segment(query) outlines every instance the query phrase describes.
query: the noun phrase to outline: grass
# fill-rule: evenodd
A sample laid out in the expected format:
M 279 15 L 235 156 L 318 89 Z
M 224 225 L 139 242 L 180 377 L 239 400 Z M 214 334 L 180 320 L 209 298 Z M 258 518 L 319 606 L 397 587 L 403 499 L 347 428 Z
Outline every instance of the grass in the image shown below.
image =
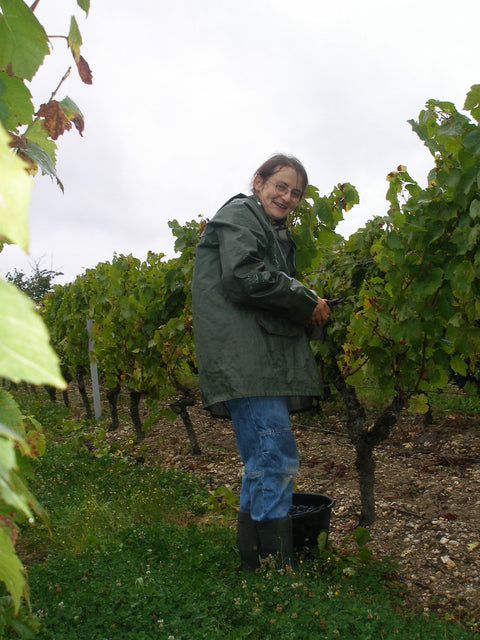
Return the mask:
M 135 525 L 140 526 L 161 520 L 192 517 L 196 509 L 203 509 L 206 493 L 190 475 L 134 463 L 129 460 L 114 454 L 107 454 L 97 457 L 83 445 L 71 440 L 63 442 L 49 442 L 46 453 L 35 466 L 35 480 L 31 483 L 31 487 L 49 514 L 49 522 L 39 522 L 30 530 L 25 532 L 24 548 L 28 544 L 30 549 L 38 554 L 40 548 L 45 547 L 45 552 L 58 552 L 65 548 L 74 553 L 80 553 L 93 545 L 102 548 L 115 541 L 120 533 Z
M 238 562 L 234 528 L 218 511 L 213 511 L 206 477 L 144 464 L 136 464 L 131 457 L 107 450 L 97 456 L 83 444 L 91 425 L 75 422 L 63 408 L 40 403 L 27 409 L 48 425 L 46 454 L 35 465 L 31 488 L 50 515 L 50 524 L 24 525 L 18 549 L 28 567 L 32 615 L 41 626 L 35 637 L 41 640 L 195 640 L 345 639 L 368 640 L 381 638 L 463 640 L 472 637 L 472 633 L 453 622 L 404 608 L 405 591 L 389 559 L 373 559 L 363 547 L 299 557 L 300 571 L 295 575 L 277 571 L 267 564 L 254 576 L 235 571 Z M 4 637 L 8 640 L 18 639 L 19 635 L 11 630 Z M 27 637 L 28 617 L 21 632 Z

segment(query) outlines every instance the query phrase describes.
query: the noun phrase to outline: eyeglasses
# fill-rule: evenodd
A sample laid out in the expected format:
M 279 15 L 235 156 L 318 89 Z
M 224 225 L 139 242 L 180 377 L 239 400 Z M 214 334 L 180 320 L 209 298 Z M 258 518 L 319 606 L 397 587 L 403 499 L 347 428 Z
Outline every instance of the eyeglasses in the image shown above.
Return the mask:
M 288 195 L 290 193 L 291 198 L 297 201 L 301 199 L 303 192 L 297 189 L 291 189 L 284 183 L 274 183 L 268 179 L 267 181 L 274 186 L 278 194 L 284 196 Z

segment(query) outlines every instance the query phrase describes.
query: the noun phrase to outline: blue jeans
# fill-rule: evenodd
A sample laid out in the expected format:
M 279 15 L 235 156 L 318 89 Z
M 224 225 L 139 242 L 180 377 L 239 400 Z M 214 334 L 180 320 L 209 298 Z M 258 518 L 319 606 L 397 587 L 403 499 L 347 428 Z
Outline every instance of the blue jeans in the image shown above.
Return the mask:
M 240 495 L 240 510 L 251 513 L 252 520 L 265 521 L 286 518 L 292 502 L 293 478 L 298 472 L 299 464 L 297 448 L 291 431 L 287 397 L 251 397 L 226 401 L 234 426 L 237 446 L 245 468 Z

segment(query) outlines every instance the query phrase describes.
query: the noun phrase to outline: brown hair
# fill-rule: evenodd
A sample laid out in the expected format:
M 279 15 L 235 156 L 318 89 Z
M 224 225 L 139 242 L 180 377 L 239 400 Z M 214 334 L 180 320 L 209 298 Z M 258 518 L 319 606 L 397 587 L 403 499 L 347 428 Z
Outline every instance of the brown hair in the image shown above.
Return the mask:
M 302 191 L 304 191 L 308 183 L 308 178 L 306 170 L 300 161 L 295 157 L 282 154 L 275 154 L 262 164 L 257 170 L 254 175 L 254 180 L 256 176 L 260 176 L 264 182 L 283 167 L 289 167 L 295 170 L 300 177 L 303 183 Z M 254 194 L 253 179 L 252 181 L 252 191 Z

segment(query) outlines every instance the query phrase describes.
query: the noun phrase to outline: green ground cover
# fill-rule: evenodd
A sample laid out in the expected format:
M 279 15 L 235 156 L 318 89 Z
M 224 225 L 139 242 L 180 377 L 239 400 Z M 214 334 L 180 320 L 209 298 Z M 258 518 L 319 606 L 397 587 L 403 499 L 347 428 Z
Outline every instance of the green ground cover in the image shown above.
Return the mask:
M 267 564 L 254 575 L 236 572 L 235 528 L 222 511 L 214 508 L 207 479 L 198 474 L 167 470 L 116 451 L 102 450 L 101 455 L 85 446 L 85 435 L 94 426 L 76 421 L 63 407 L 39 403 L 29 407 L 46 426 L 47 452 L 36 464 L 30 486 L 50 515 L 50 523 L 24 524 L 18 548 L 28 568 L 32 612 L 17 622 L 17 632 L 8 627 L 2 632 L 7 640 L 28 636 L 30 627 L 38 626 L 35 637 L 41 640 L 142 640 L 147 639 L 186 640 L 295 639 L 302 640 L 342 638 L 360 640 L 388 638 L 466 640 L 473 633 L 434 614 L 424 615 L 407 608 L 405 589 L 397 577 L 394 565 L 387 559 L 373 559 L 361 534 L 345 542 L 345 546 L 300 558 L 300 569 L 296 575 L 275 570 Z

